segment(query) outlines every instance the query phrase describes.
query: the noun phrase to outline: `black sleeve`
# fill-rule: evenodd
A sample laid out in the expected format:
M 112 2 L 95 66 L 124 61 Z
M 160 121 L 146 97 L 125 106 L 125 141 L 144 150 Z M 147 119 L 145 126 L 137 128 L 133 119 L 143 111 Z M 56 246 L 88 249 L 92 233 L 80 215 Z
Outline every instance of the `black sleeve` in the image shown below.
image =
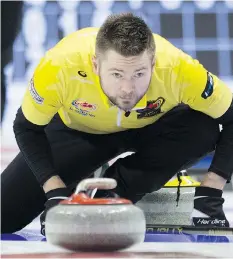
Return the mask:
M 51 148 L 45 132 L 45 126 L 39 126 L 32 123 L 27 120 L 24 115 L 21 108 L 19 108 L 18 112 L 17 112 L 13 127 L 14 132 L 17 144 L 18 144 L 19 148 L 22 153 L 25 160 L 32 171 L 36 177 L 38 181 L 41 186 L 51 177 L 57 174 L 55 168 L 54 170 Z
M 231 105 L 227 111 L 224 115 L 217 119 L 219 123 L 220 124 L 221 124 L 223 129 L 222 130 L 220 136 L 220 138 L 217 144 L 214 157 L 211 165 L 209 169 L 209 171 L 216 173 L 221 176 L 230 181 L 233 171 L 233 100 L 231 104 Z

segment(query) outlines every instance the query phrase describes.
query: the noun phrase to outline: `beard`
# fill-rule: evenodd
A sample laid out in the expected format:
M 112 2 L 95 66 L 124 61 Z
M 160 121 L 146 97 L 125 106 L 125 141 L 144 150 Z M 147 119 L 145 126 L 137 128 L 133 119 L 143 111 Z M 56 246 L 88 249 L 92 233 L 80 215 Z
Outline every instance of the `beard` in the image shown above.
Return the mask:
M 132 99 L 128 100 L 122 99 L 118 97 L 109 96 L 107 95 L 110 102 L 114 105 L 121 109 L 121 110 L 128 111 L 132 110 L 137 103 L 142 99 L 145 93 L 144 93 L 140 96 L 135 97 L 132 101 Z
M 141 100 L 148 90 L 150 83 L 150 81 L 145 91 L 138 96 L 134 95 L 131 94 L 129 99 L 129 96 L 123 96 L 123 98 L 122 98 L 118 96 L 112 96 L 107 93 L 102 86 L 103 86 L 102 79 L 100 75 L 100 84 L 101 88 L 104 93 L 108 98 L 111 103 L 115 106 L 116 106 L 122 110 L 127 111 L 129 111 L 133 109 L 137 103 Z M 151 82 L 151 79 L 150 80 Z

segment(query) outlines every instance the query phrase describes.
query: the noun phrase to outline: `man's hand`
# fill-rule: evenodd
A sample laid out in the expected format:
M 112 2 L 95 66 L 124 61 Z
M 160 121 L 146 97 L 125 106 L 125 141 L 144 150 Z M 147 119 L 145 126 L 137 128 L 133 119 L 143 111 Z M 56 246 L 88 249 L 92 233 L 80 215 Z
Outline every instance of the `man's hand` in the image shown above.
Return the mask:
M 195 191 L 194 202 L 194 206 L 191 217 L 192 218 L 192 222 L 194 226 L 203 227 L 216 227 L 214 226 L 223 227 L 229 227 L 229 222 L 226 217 L 224 212 L 223 209 L 224 198 L 222 198 L 222 190 L 221 190 L 214 188 L 202 186 L 197 186 Z
M 72 195 L 72 193 L 69 189 L 65 187 L 66 188 L 62 187 L 64 188 L 59 188 L 51 190 L 46 193 L 47 201 L 45 204 L 45 209 L 43 213 L 42 213 L 40 217 L 41 229 L 41 234 L 45 236 L 45 225 L 46 215 L 49 209 L 59 204 L 61 201 L 66 199 Z

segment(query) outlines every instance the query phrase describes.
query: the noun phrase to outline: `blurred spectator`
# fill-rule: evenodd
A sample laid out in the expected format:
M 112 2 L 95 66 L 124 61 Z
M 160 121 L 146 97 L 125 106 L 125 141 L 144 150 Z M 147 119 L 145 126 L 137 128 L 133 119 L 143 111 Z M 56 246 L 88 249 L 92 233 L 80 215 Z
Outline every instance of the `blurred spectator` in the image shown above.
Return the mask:
M 1 1 L 1 56 L 2 54 L 1 63 L 1 122 L 2 122 L 4 114 L 6 99 L 6 82 L 4 72 L 4 70 L 6 66 L 12 59 L 13 48 L 13 44 L 18 33 L 20 28 L 22 16 L 22 13 L 23 1 Z

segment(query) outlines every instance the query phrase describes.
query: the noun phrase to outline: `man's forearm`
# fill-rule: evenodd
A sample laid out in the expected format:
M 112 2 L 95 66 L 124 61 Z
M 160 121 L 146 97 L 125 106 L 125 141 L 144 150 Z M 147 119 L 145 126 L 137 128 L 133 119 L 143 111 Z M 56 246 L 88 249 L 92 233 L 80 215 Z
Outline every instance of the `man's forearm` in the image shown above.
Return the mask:
M 24 116 L 21 109 L 19 109 L 14 124 L 14 131 L 16 140 L 20 150 L 25 160 L 33 173 L 37 179 L 38 183 L 42 186 L 52 177 L 58 175 L 54 167 L 53 162 L 52 152 L 46 135 L 44 130 L 45 126 L 41 126 L 35 125 L 29 122 Z
M 233 171 L 233 100 L 231 104 L 231 105 L 225 114 L 221 117 L 217 119 L 218 123 L 222 125 L 223 129 L 221 132 L 220 137 L 217 143 L 213 160 L 209 169 L 209 178 L 215 178 L 215 181 L 219 181 L 220 186 L 220 179 L 229 180 L 231 179 Z M 221 178 L 217 179 L 215 175 L 215 174 L 221 177 Z

